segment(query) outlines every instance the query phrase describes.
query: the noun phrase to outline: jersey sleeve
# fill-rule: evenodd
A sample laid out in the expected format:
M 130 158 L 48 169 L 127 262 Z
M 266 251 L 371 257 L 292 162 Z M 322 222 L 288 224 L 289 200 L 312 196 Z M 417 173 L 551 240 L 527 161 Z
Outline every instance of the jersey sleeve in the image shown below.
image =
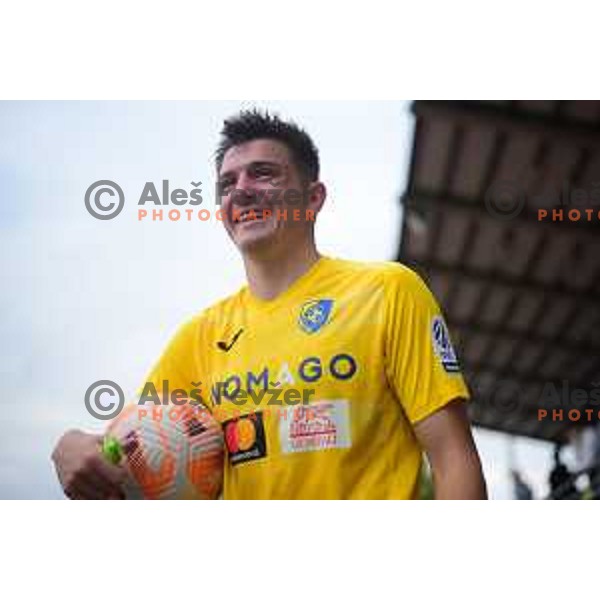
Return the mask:
M 451 342 L 448 330 L 438 305 L 433 295 L 419 276 L 411 270 L 400 265 L 385 273 L 385 316 L 386 338 L 385 347 L 386 373 L 389 381 L 411 423 L 421 421 L 456 398 L 469 399 L 469 393 L 461 373 L 458 359 Z
M 154 387 L 160 397 L 166 388 L 170 394 L 176 390 L 183 390 L 193 398 L 203 400 L 205 392 L 199 354 L 199 338 L 201 330 L 201 320 L 198 316 L 179 327 L 160 357 L 138 389 L 138 396 Z

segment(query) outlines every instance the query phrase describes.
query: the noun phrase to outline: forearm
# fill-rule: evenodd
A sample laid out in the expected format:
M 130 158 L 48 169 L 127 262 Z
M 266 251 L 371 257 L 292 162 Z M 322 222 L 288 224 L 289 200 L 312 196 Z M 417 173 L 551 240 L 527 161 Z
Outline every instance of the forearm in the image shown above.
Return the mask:
M 441 465 L 432 465 L 432 472 L 435 495 L 435 499 L 487 499 L 487 491 L 479 459 L 477 454 L 470 454 L 458 456 L 455 460 L 445 460 Z

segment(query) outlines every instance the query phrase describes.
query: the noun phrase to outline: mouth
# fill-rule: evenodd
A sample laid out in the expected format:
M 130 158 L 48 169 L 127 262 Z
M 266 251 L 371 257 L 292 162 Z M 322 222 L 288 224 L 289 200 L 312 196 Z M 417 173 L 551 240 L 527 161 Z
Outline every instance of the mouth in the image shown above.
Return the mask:
M 269 216 L 270 210 L 265 215 L 265 209 L 259 208 L 246 208 L 241 210 L 234 212 L 232 220 L 234 224 L 238 225 L 241 224 L 252 223 L 265 221 Z

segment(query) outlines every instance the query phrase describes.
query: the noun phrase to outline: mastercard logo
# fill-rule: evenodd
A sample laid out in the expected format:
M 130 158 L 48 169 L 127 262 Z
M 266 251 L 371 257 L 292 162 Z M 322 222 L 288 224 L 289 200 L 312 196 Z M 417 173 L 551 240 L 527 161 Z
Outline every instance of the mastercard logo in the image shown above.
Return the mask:
M 256 428 L 250 419 L 243 419 L 236 422 L 229 423 L 226 428 L 225 433 L 228 447 L 231 452 L 245 451 L 251 448 L 256 440 Z
M 223 425 L 225 442 L 228 450 L 231 463 L 234 464 L 266 456 L 266 440 L 262 413 L 257 412 L 224 422 Z

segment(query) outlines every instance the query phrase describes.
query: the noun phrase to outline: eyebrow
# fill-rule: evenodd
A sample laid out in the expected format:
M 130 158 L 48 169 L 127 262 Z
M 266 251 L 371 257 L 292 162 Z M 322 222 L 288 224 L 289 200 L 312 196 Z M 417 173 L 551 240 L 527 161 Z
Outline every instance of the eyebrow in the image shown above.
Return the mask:
M 254 168 L 264 166 L 277 167 L 281 168 L 284 166 L 280 163 L 266 160 L 259 160 L 257 161 L 253 161 L 243 166 L 242 168 Z M 231 170 L 226 172 L 218 176 L 220 181 L 229 177 L 235 173 L 235 171 Z

